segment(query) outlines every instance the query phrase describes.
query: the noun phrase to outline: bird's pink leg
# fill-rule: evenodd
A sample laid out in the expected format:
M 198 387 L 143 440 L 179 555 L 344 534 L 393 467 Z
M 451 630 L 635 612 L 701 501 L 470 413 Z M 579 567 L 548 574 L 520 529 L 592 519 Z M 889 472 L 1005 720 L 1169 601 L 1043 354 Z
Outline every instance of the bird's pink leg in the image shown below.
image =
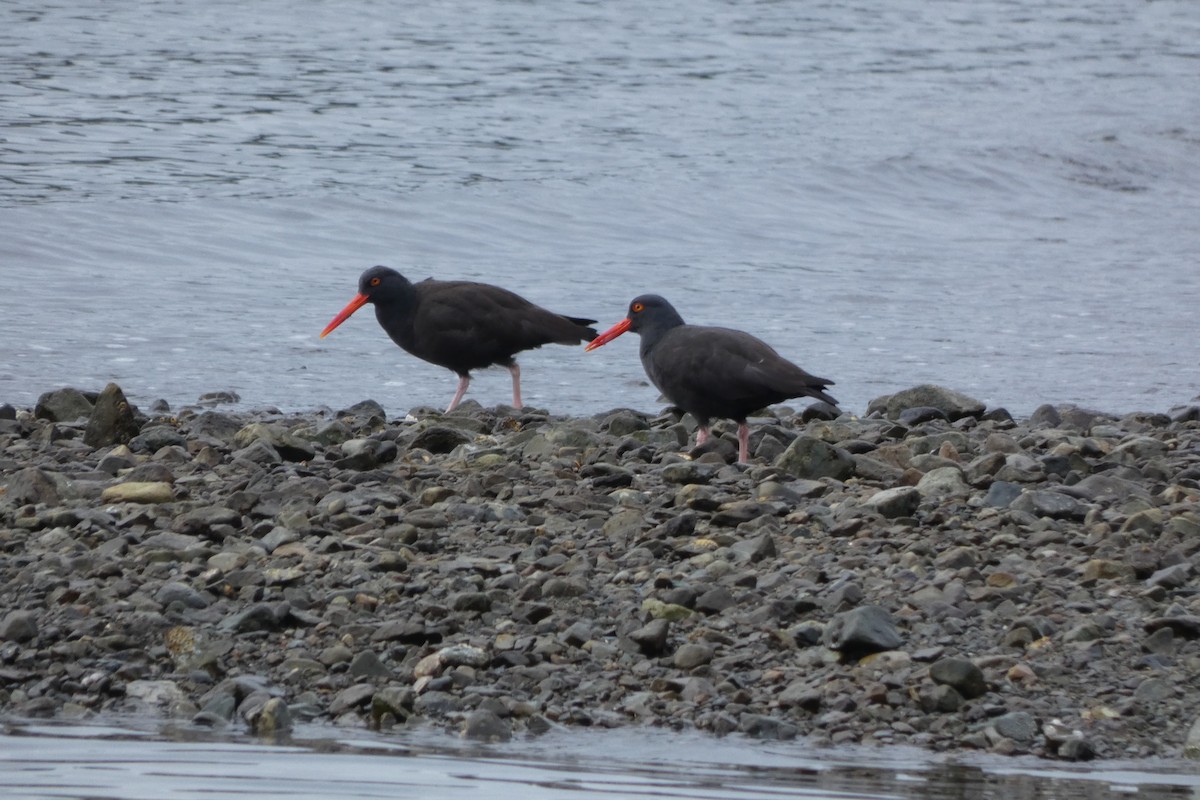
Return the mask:
M 739 444 L 739 462 L 746 462 L 749 458 L 749 442 L 750 430 L 747 423 L 743 422 L 738 424 L 737 436 Z
M 459 404 L 466 392 L 470 382 L 469 376 L 463 374 L 459 379 L 456 392 L 445 413 L 453 411 Z
M 696 435 L 696 447 L 699 447 L 707 441 L 709 437 L 709 429 L 705 426 L 699 426 Z
M 518 409 L 523 408 L 523 404 L 521 396 L 520 383 L 520 366 L 515 362 L 508 368 L 512 376 L 513 396 L 513 407 Z

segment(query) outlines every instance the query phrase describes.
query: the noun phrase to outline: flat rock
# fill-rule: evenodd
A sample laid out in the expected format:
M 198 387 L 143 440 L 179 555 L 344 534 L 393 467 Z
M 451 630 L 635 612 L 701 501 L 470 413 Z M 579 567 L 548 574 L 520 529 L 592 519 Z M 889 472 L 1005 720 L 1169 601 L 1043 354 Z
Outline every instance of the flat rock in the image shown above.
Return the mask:
M 173 488 L 170 483 L 160 481 L 150 482 L 132 481 L 113 485 L 105 488 L 101 494 L 101 501 L 105 503 L 126 503 L 157 504 L 168 503 L 174 500 Z
M 835 615 L 824 631 L 823 642 L 826 646 L 855 658 L 871 653 L 895 649 L 904 643 L 889 612 L 878 606 L 868 605 Z
M 894 394 L 877 398 L 868 404 L 868 413 L 879 411 L 890 419 L 898 419 L 904 411 L 914 409 L 930 409 L 939 411 L 952 421 L 965 417 L 982 415 L 986 407 L 983 403 L 962 393 L 943 387 L 931 384 L 923 384 Z M 922 416 L 927 417 L 929 412 L 923 411 Z

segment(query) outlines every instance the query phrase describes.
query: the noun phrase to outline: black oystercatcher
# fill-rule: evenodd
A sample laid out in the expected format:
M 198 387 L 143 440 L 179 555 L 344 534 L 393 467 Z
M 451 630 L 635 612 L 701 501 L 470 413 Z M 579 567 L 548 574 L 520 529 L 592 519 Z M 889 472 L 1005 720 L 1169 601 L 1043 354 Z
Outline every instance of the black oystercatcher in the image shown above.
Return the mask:
M 414 284 L 392 268 L 376 266 L 364 271 L 359 280 L 358 293 L 321 333 L 322 339 L 365 304 L 374 303 L 377 320 L 394 342 L 409 353 L 425 361 L 448 368 L 459 375 L 457 390 L 446 412 L 455 410 L 469 386 L 471 370 L 496 365 L 506 366 L 512 375 L 514 407 L 521 408 L 520 370 L 514 358 L 517 353 L 551 343 L 571 345 L 594 339 L 597 334 L 590 326 L 595 320 L 567 317 L 546 310 L 505 289 L 476 282 L 426 280 Z
M 587 347 L 589 351 L 606 344 L 627 331 L 633 331 L 641 335 L 640 354 L 645 371 L 652 382 L 672 404 L 693 415 L 698 421 L 697 447 L 708 439 L 710 418 L 733 418 L 738 424 L 739 462 L 749 458 L 749 429 L 746 418 L 751 412 L 790 398 L 810 396 L 836 406 L 836 400 L 822 390 L 833 382 L 812 375 L 782 357 L 769 345 L 745 332 L 719 327 L 687 325 L 669 301 L 657 295 L 642 295 L 631 301 L 627 318 L 597 336 Z

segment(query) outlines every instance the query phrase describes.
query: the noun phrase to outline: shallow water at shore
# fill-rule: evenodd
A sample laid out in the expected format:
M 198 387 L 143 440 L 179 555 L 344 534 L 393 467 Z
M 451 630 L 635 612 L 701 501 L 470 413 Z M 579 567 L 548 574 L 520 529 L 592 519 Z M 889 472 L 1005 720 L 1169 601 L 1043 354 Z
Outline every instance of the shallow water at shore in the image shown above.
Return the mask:
M 801 742 L 773 743 L 647 730 L 557 732 L 537 739 L 490 746 L 464 743 L 440 733 L 417 732 L 381 735 L 308 726 L 284 743 L 266 743 L 184 728 L 170 730 L 121 719 L 110 724 L 66 725 L 10 721 L 0 736 L 0 784 L 7 798 L 109 798 L 126 800 L 204 797 L 306 798 L 459 797 L 523 798 L 602 797 L 612 800 L 673 797 L 716 800 L 751 798 L 840 798 L 850 800 L 921 797 L 927 800 L 994 797 L 1025 799 L 1137 797 L 1152 799 L 1194 797 L 1200 789 L 1200 775 L 1192 764 L 1171 761 L 1111 762 L 1074 767 L 1032 760 L 988 757 L 940 757 L 904 748 L 814 748 Z

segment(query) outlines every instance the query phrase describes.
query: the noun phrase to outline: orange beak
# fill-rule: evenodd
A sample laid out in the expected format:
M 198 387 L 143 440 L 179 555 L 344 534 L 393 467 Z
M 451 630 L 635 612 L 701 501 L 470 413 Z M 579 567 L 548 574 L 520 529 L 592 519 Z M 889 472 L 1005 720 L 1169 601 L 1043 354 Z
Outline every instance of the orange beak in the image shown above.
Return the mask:
M 591 351 L 604 345 L 618 337 L 628 330 L 632 321 L 630 318 L 625 318 L 610 328 L 599 335 L 585 347 L 585 351 Z
M 320 339 L 326 336 L 341 324 L 366 303 L 370 300 L 367 295 L 360 293 L 344 307 L 342 311 L 338 313 L 320 334 Z

